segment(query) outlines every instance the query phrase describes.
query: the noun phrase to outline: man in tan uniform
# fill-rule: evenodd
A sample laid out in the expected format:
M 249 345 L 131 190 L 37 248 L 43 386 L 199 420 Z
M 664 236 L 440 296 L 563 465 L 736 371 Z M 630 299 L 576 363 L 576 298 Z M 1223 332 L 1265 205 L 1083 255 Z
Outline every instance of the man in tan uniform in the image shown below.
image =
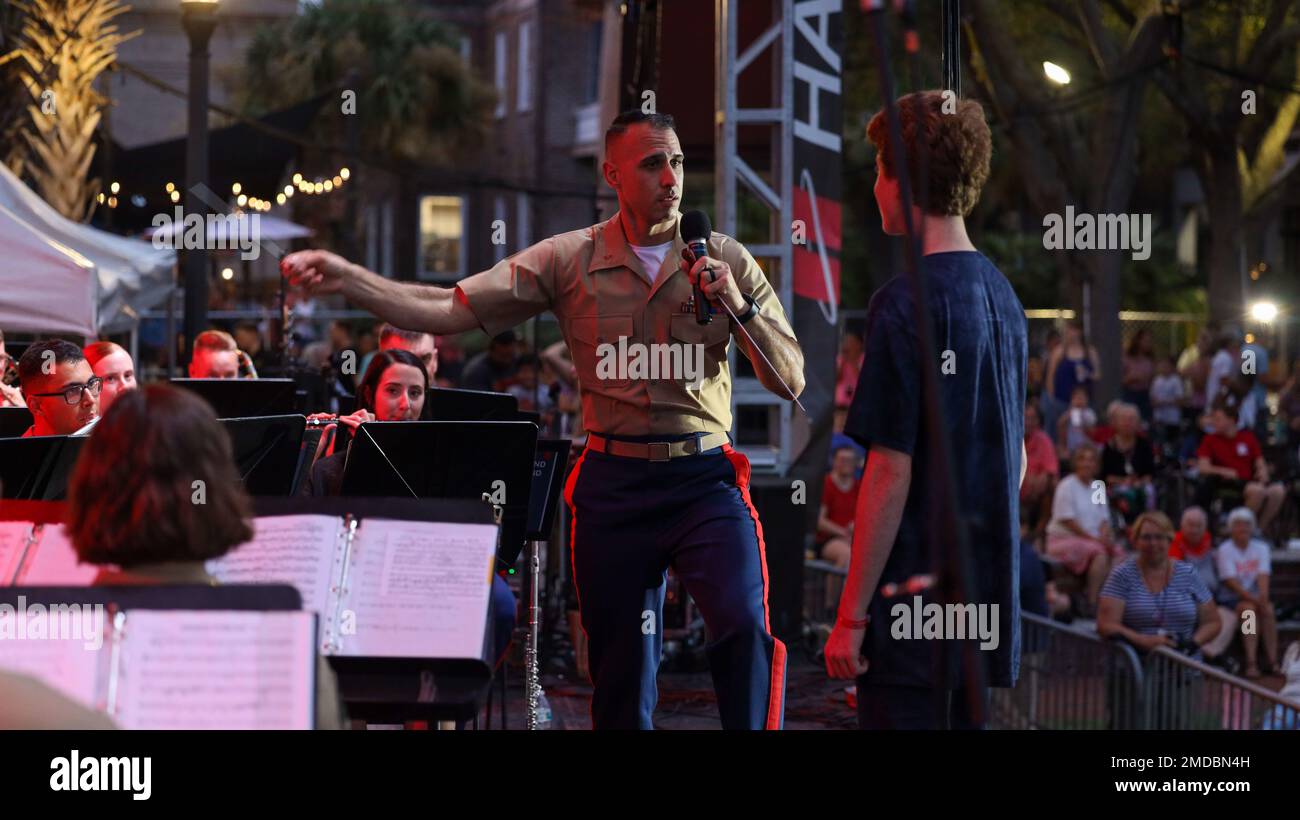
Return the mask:
M 723 725 L 729 728 L 781 728 L 786 648 L 770 634 L 761 524 L 749 498 L 749 463 L 729 442 L 731 382 L 726 352 L 733 335 L 767 389 L 792 400 L 803 389 L 803 357 L 778 298 L 749 252 L 732 238 L 714 232 L 708 240 L 708 255 L 687 266 L 678 225 L 684 161 L 671 116 L 630 112 L 618 116 L 606 134 L 605 181 L 618 193 L 620 212 L 602 224 L 548 238 L 447 289 L 390 281 L 325 251 L 304 251 L 285 256 L 281 269 L 290 280 L 315 292 L 339 293 L 398 327 L 448 335 L 479 327 L 493 336 L 549 309 L 556 315 L 571 352 L 580 384 L 588 444 L 569 477 L 564 496 L 573 513 L 571 538 L 575 581 L 589 648 L 594 691 L 592 714 L 596 728 L 651 728 L 662 643 L 660 628 L 666 568 L 671 565 L 701 610 L 712 638 L 708 651 Z M 692 285 L 704 271 L 703 291 L 711 301 L 727 303 L 771 364 L 765 364 L 724 311 L 708 324 L 697 324 L 692 305 Z

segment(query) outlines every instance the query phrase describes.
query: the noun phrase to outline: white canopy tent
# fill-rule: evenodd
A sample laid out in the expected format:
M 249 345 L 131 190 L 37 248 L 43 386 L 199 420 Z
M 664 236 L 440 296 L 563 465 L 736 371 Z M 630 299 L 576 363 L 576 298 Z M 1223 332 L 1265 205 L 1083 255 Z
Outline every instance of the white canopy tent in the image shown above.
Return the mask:
M 96 335 L 98 286 L 95 265 L 87 258 L 47 236 L 0 203 L 0 247 L 4 248 L 0 267 L 5 273 L 0 279 L 0 329 L 12 332 L 48 333 L 92 338 Z
M 0 163 L 0 204 L 15 217 L 58 245 L 71 250 L 90 262 L 95 275 L 91 292 L 96 302 L 98 322 L 88 335 L 124 331 L 134 327 L 137 313 L 164 304 L 171 292 L 176 261 L 175 250 L 154 248 L 149 242 L 117 235 L 72 221 L 62 216 Z M 0 305 L 14 304 L 9 294 L 27 289 L 40 281 L 29 266 L 32 262 L 25 256 L 7 247 L 0 259 L 0 291 L 10 291 L 0 296 Z M 65 291 L 60 295 L 71 311 L 82 295 Z M 8 315 L 0 314 L 0 327 L 17 328 Z M 48 324 L 38 330 L 51 333 L 54 328 Z M 18 287 L 12 283 L 27 280 Z

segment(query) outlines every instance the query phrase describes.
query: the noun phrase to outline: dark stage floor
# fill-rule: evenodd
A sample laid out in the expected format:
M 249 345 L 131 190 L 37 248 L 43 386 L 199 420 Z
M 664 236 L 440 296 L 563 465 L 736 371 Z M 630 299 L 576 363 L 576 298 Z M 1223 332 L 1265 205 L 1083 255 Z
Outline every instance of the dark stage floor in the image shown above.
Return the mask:
M 856 725 L 855 714 L 848 705 L 843 691 L 848 682 L 830 682 L 823 668 L 815 665 L 801 654 L 795 654 L 789 660 L 785 718 L 785 729 L 853 729 Z M 654 725 L 661 729 L 696 730 L 720 729 L 710 675 L 707 671 L 695 672 L 663 671 L 659 676 L 659 702 Z M 586 681 L 578 682 L 573 678 L 549 675 L 542 678 L 542 685 L 554 716 L 553 729 L 585 730 L 592 728 L 589 712 L 591 688 Z M 521 670 L 511 668 L 508 680 L 507 718 L 509 729 L 524 729 L 524 702 Z M 500 728 L 499 705 L 493 703 L 492 729 Z

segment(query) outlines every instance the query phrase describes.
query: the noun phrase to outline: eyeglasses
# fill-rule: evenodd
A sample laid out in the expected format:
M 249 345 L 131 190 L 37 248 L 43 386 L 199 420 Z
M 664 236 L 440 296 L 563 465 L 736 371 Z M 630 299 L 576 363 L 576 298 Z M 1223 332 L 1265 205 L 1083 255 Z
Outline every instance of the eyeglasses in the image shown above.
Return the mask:
M 1172 540 L 1168 534 L 1159 532 L 1153 533 L 1144 533 L 1136 540 L 1151 542 L 1164 542 Z
M 93 399 L 98 397 L 102 388 L 103 380 L 98 377 L 93 377 L 83 384 L 71 384 L 59 391 L 53 392 L 27 394 L 31 397 L 43 397 L 62 396 L 67 405 L 74 406 L 81 401 L 83 391 L 88 391 Z

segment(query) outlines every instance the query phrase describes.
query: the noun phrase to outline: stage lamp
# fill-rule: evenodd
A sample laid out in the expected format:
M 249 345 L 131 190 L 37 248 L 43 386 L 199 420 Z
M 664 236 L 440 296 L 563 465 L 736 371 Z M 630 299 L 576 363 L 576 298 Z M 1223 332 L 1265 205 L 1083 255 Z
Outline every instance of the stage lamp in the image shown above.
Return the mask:
M 1066 69 L 1056 64 L 1045 60 L 1042 64 L 1044 72 L 1049 80 L 1059 85 L 1068 85 L 1071 81 L 1071 75 Z
M 1278 308 L 1275 303 L 1267 301 L 1263 301 L 1255 303 L 1251 307 L 1250 312 L 1251 318 L 1258 322 L 1265 323 L 1272 322 L 1276 317 L 1278 313 Z

